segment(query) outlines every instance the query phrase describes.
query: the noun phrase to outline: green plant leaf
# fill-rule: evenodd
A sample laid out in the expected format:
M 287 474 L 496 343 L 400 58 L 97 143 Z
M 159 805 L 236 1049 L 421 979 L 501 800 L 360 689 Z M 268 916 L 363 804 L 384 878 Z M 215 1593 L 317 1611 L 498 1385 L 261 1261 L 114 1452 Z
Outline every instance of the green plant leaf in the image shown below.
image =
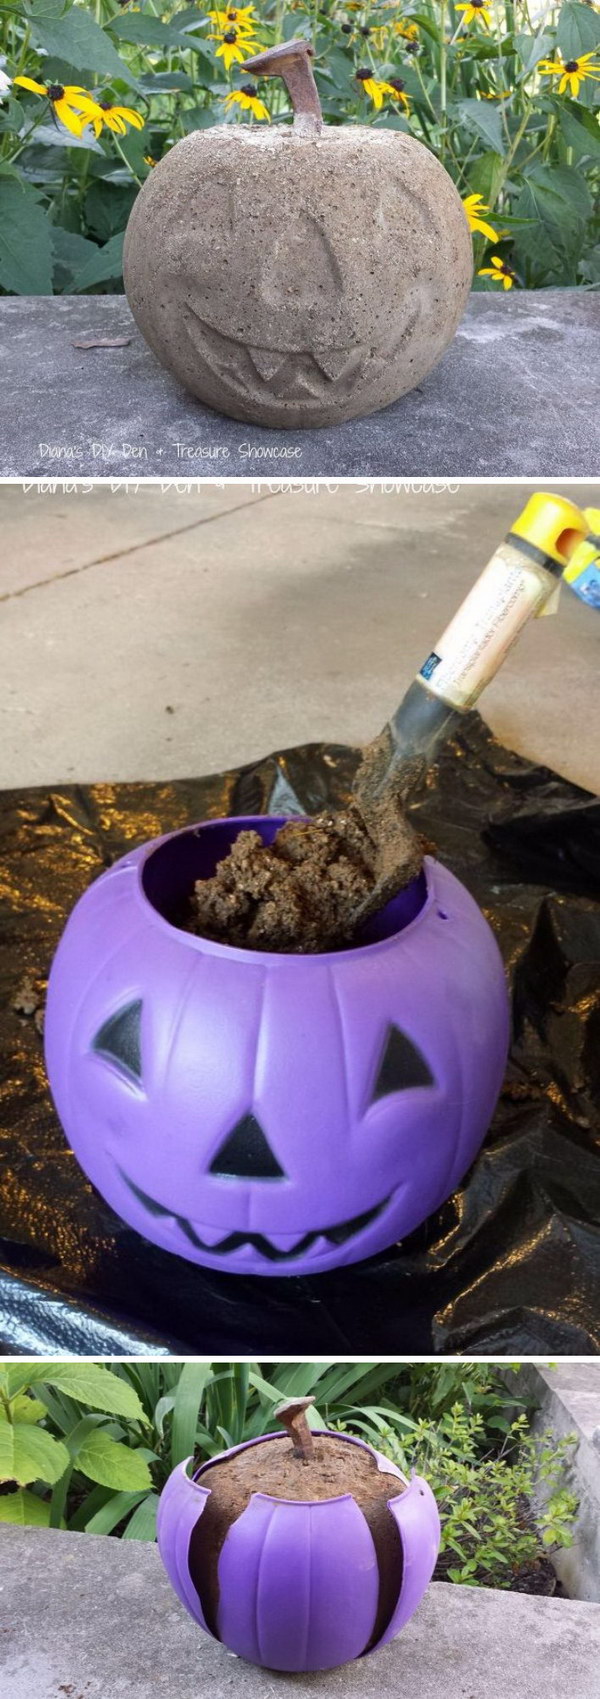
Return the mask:
M 3 175 L 0 179 L 0 286 L 10 294 L 23 295 L 48 295 L 52 293 L 52 258 L 51 225 L 46 211 L 41 204 L 39 192 L 29 184 Z
M 5 1523 L 21 1526 L 48 1526 L 50 1513 L 50 1502 L 42 1499 L 35 1494 L 24 1489 L 17 1492 L 0 1496 L 0 1523 Z
M 492 103 L 477 99 L 464 99 L 458 102 L 458 111 L 461 117 L 468 127 L 476 130 L 492 148 L 495 153 L 502 156 L 505 152 L 505 140 L 502 127 L 501 115 Z
M 123 1539 L 134 1539 L 148 1541 L 154 1541 L 156 1537 L 156 1523 L 159 1498 L 158 1494 L 151 1493 L 141 1502 L 127 1523 L 122 1535 Z
M 140 1488 L 152 1486 L 152 1480 L 148 1464 L 136 1451 L 113 1439 L 101 1429 L 97 1429 L 84 1440 L 78 1451 L 76 1462 L 77 1469 L 99 1484 L 120 1490 L 134 1491 Z
M 111 18 L 106 27 L 114 37 L 132 44 L 141 44 L 156 48 L 187 49 L 195 44 L 190 38 L 171 24 L 163 22 L 161 18 L 141 11 L 128 13 Z
M 171 1439 L 171 1460 L 173 1467 L 193 1454 L 201 1403 L 207 1383 L 211 1377 L 212 1371 L 210 1363 L 185 1362 L 183 1366 L 176 1393 L 173 1411 Z
M 67 1447 L 42 1428 L 22 1423 L 1 1423 L 0 1428 L 0 1481 L 15 1481 L 20 1485 L 27 1485 L 34 1481 L 39 1480 L 52 1484 L 60 1478 L 70 1461 Z
M 88 1532 L 96 1534 L 110 1534 L 118 1525 L 147 1495 L 147 1491 L 139 1490 L 135 1492 L 115 1492 L 97 1509 L 91 1511 L 88 1517 L 78 1513 L 77 1524 Z M 98 1489 L 88 1497 L 90 1505 L 95 1502 Z
M 104 30 L 82 6 L 72 6 L 59 16 L 46 14 L 31 19 L 32 40 L 48 54 L 62 59 L 76 70 L 93 72 L 100 76 L 121 80 L 131 87 L 137 87 L 136 78 L 116 50 L 110 38 Z
M 76 275 L 73 282 L 73 289 L 77 292 L 91 288 L 101 282 L 120 278 L 122 274 L 124 231 L 113 236 L 100 248 L 96 249 L 96 255 Z
M 45 1405 L 40 1401 L 23 1394 L 19 1394 L 11 1402 L 11 1421 L 28 1424 L 37 1422 L 40 1417 L 45 1417 L 46 1413 Z M 0 1421 L 9 1420 L 4 1405 L 0 1404 Z
M 28 1384 L 44 1381 L 79 1403 L 88 1404 L 105 1413 L 145 1422 L 146 1418 L 139 1398 L 133 1387 L 126 1381 L 106 1367 L 91 1362 L 51 1363 L 28 1365 Z
M 596 161 L 600 156 L 600 133 L 597 117 L 580 105 L 576 107 L 570 103 L 562 102 L 560 113 L 560 125 L 561 131 L 568 146 L 572 147 L 576 158 L 588 157 Z
M 556 37 L 556 43 L 565 61 L 580 58 L 586 53 L 594 50 L 600 43 L 600 16 L 590 7 L 579 3 L 575 0 L 568 0 L 562 6 L 559 14 Z

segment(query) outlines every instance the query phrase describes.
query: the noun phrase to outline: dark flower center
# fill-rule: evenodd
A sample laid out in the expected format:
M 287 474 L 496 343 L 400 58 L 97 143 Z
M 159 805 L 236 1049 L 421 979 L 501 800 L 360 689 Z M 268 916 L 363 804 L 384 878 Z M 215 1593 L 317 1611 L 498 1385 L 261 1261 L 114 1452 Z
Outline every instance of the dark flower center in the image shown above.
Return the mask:
M 250 98 L 255 98 L 257 95 L 257 86 L 250 82 L 248 82 L 241 86 L 241 92 Z
M 420 49 L 419 44 L 415 41 L 408 41 L 405 46 L 405 50 L 407 53 L 415 55 L 419 53 Z
M 578 71 L 579 67 L 579 62 L 576 60 L 571 60 L 566 62 L 565 69 L 568 73 L 574 73 Z
M 353 27 L 351 23 L 347 22 L 341 25 L 342 32 L 348 35 L 352 33 L 352 29 Z
M 356 74 L 356 79 L 364 82 L 371 79 L 373 74 L 370 67 L 364 68 L 365 67 L 357 69 Z
M 48 85 L 47 92 L 48 97 L 53 103 L 63 99 L 65 91 L 62 85 Z
M 369 37 L 371 30 L 369 26 L 365 25 L 360 27 L 360 32 L 363 37 Z
M 389 80 L 390 86 L 393 87 L 396 92 L 400 93 L 404 92 L 405 84 L 403 80 L 397 77 L 390 77 Z
M 224 33 L 223 39 L 225 43 L 230 44 L 235 44 L 237 40 L 237 32 L 235 29 L 231 29 Z

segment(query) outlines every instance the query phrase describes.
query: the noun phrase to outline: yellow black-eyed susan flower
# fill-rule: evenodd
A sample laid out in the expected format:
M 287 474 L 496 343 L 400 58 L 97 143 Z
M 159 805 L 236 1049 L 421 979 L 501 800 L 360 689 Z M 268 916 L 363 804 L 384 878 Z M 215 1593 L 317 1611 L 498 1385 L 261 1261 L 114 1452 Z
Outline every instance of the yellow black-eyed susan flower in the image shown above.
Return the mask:
M 102 100 L 98 102 L 99 114 L 93 121 L 94 132 L 97 138 L 105 126 L 114 133 L 120 135 L 126 134 L 128 124 L 140 131 L 144 126 L 144 119 L 136 110 Z
M 562 94 L 568 90 L 574 98 L 578 97 L 581 84 L 585 79 L 600 81 L 600 63 L 596 58 L 596 52 L 593 50 L 575 59 L 564 61 L 560 56 L 555 60 L 547 60 L 543 59 L 538 62 L 537 69 L 544 76 L 560 77 L 558 92 Z
M 356 79 L 360 82 L 365 93 L 372 101 L 377 110 L 381 110 L 386 95 L 398 101 L 408 110 L 409 104 L 408 98 L 404 92 L 404 84 L 400 78 L 392 78 L 388 81 L 381 80 L 375 77 L 371 68 L 359 68 L 356 72 Z
M 14 79 L 14 84 L 47 99 L 57 119 L 73 134 L 80 137 L 87 124 L 97 118 L 100 112 L 98 104 L 85 90 L 73 85 L 45 84 L 25 76 L 19 76 Z
M 247 83 L 229 93 L 225 100 L 225 108 L 229 110 L 236 105 L 245 110 L 249 110 L 257 120 L 270 121 L 270 115 L 267 108 L 259 97 L 257 87 L 252 83 Z
M 516 279 L 515 274 L 501 257 L 494 254 L 491 258 L 491 266 L 479 269 L 478 276 L 487 276 L 498 282 L 502 282 L 503 288 L 507 290 L 511 289 Z
M 248 35 L 253 36 L 257 28 L 253 5 L 241 7 L 230 5 L 223 10 L 219 9 L 211 10 L 207 14 L 215 28 L 221 34 L 225 33 L 233 27 L 240 36 Z
M 498 233 L 480 216 L 489 210 L 488 206 L 484 203 L 480 194 L 475 193 L 463 198 L 462 202 L 471 233 L 481 233 L 489 240 L 494 242 L 498 241 Z
M 235 62 L 243 64 L 245 58 L 253 56 L 261 51 L 261 47 L 259 43 L 253 40 L 249 36 L 239 32 L 236 27 L 230 26 L 222 33 L 211 35 L 210 39 L 219 41 L 219 45 L 216 50 L 216 57 L 222 57 L 227 72 Z
M 490 0 L 459 0 L 455 7 L 456 11 L 464 13 L 463 21 L 467 27 L 478 20 L 488 27 L 490 23 Z

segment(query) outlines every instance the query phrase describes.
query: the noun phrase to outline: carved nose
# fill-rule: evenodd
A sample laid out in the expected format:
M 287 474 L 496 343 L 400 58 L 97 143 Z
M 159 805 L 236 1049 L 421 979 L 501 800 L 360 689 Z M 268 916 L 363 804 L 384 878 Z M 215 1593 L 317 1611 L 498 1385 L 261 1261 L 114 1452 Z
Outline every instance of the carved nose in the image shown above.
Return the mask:
M 248 1179 L 272 1180 L 285 1177 L 284 1171 L 279 1164 L 258 1121 L 252 1114 L 248 1113 L 238 1121 L 214 1157 L 209 1170 L 211 1174 Z

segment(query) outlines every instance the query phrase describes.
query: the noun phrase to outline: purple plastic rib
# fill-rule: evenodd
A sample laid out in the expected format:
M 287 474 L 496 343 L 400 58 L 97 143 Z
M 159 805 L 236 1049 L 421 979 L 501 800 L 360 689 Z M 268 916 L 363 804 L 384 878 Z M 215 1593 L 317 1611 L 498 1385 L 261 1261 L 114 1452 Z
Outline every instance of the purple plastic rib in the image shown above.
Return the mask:
M 204 1631 L 210 1633 L 204 1617 L 200 1601 L 189 1572 L 189 1550 L 191 1535 L 206 1506 L 210 1491 L 189 1478 L 187 1471 L 191 1458 L 173 1470 L 162 1492 L 159 1503 L 157 1521 L 157 1535 L 160 1554 L 171 1583 L 180 1601 Z
M 376 1553 L 368 1525 L 351 1495 L 319 1503 L 285 1503 L 257 1493 L 228 1532 L 219 1561 L 220 1601 L 218 1615 L 220 1637 L 234 1651 L 253 1662 L 284 1671 L 326 1669 L 360 1656 L 372 1633 L 376 1615 L 379 1581 Z
M 387 1629 L 377 1644 L 381 1646 L 394 1637 L 404 1626 L 418 1606 L 434 1571 L 440 1540 L 440 1521 L 435 1499 L 426 1481 L 414 1474 L 407 1490 L 401 1496 L 389 1501 L 389 1509 L 395 1520 L 400 1534 L 403 1552 L 403 1576 L 400 1597 Z

